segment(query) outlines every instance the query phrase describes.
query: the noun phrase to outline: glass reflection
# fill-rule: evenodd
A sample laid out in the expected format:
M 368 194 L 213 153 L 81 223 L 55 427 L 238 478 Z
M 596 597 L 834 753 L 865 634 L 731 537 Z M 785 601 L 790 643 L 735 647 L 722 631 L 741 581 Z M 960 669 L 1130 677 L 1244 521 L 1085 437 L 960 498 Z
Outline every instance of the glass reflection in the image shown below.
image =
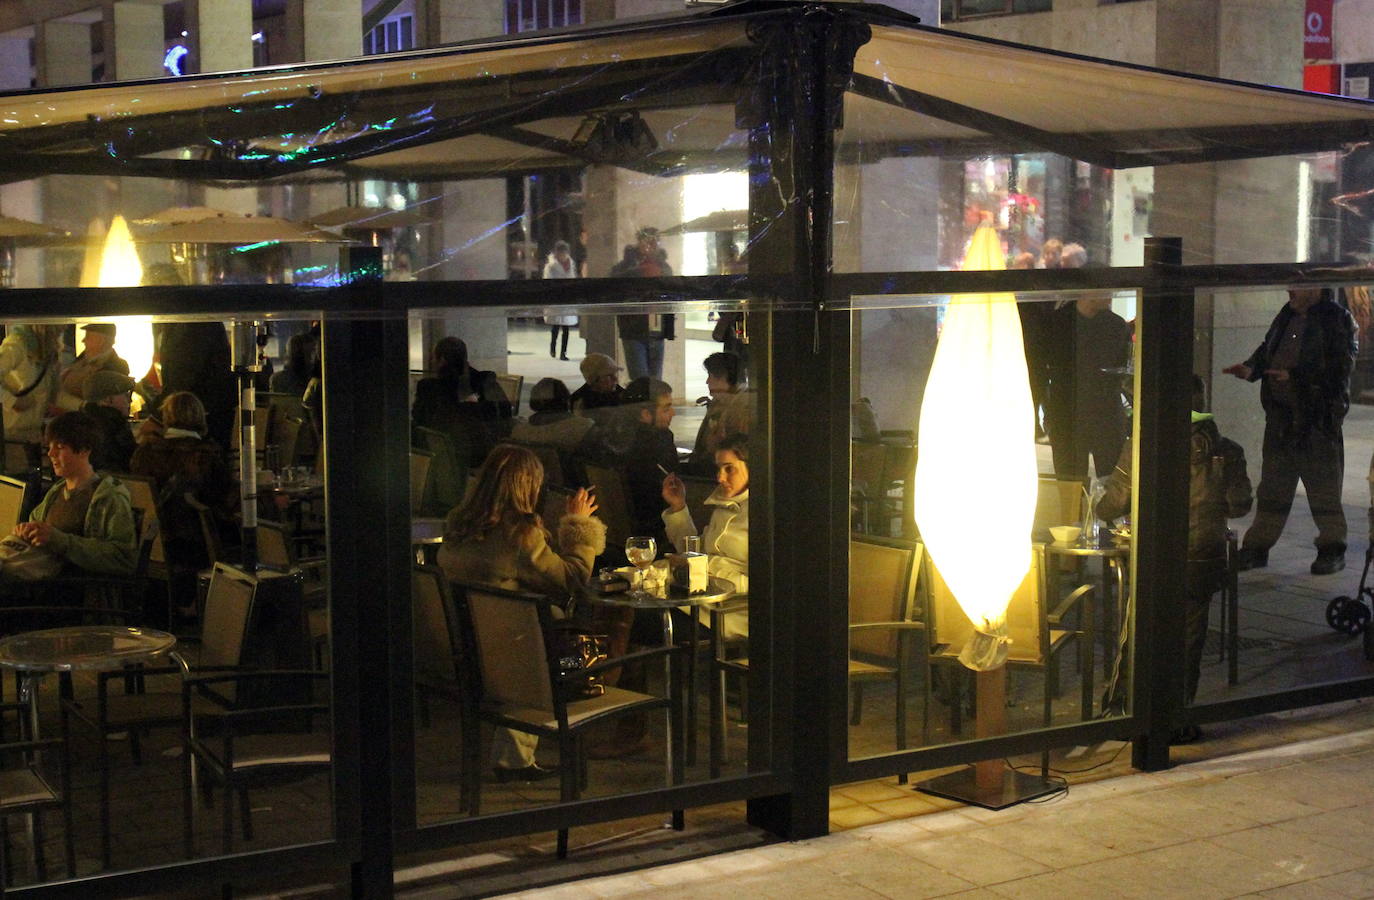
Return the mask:
M 766 699 L 745 692 L 748 652 L 749 462 L 765 449 L 754 427 L 755 397 L 744 362 L 722 338 L 747 347 L 747 331 L 738 315 L 716 322 L 719 313 L 683 308 L 672 313 L 611 315 L 556 310 L 535 319 L 459 313 L 412 321 L 412 355 L 426 354 L 428 369 L 412 372 L 414 444 L 411 456 L 417 567 L 412 586 L 419 713 L 416 740 L 417 798 L 420 824 L 580 797 L 603 796 L 744 771 L 749 757 L 747 716 L 760 715 Z M 674 265 L 676 244 L 665 260 L 661 232 L 643 227 L 620 264 L 628 274 Z M 625 548 L 635 539 L 655 545 L 657 559 L 644 569 L 645 593 L 627 591 L 634 576 Z M 686 728 L 670 729 L 667 712 L 680 689 Z M 575 745 L 561 746 L 558 710 L 567 708 Z M 561 783 L 561 774 L 580 757 L 586 766 L 583 782 Z M 674 645 L 686 650 L 671 670 L 661 648 Z M 491 593 L 492 587 L 524 592 L 524 601 Z M 600 662 L 613 664 L 587 677 L 578 670 Z M 578 725 L 593 706 L 602 713 Z
M 1368 546 L 1370 497 L 1367 479 L 1374 426 L 1364 372 L 1369 313 L 1365 287 L 1333 289 L 1305 288 L 1216 294 L 1200 305 L 1210 324 L 1209 410 L 1222 432 L 1241 447 L 1255 491 L 1254 510 L 1231 523 L 1235 553 L 1221 617 L 1207 634 L 1198 703 L 1363 676 L 1370 672 L 1365 634 L 1370 598 L 1360 591 L 1366 581 L 1359 552 Z
M 283 846 L 331 835 L 328 609 L 321 442 L 300 395 L 321 390 L 320 370 L 304 362 L 305 383 L 296 387 L 273 377 L 272 368 L 299 369 L 316 341 L 307 322 L 278 322 L 254 344 L 253 369 L 235 374 L 225 322 L 151 322 L 151 344 L 123 318 L 7 326 L 0 347 L 0 396 L 5 428 L 3 531 L 8 534 L 0 588 L 0 638 L 19 641 L 4 663 L 35 686 L 29 702 L 5 705 L 7 738 L 53 741 L 40 755 L 3 747 L 6 773 L 32 767 L 59 791 L 61 817 L 46 812 L 46 826 L 15 841 L 9 856 L 9 884 L 166 863 L 194 855 Z M 47 678 L 93 629 L 136 629 L 106 652 L 86 652 L 71 676 Z M 240 440 L 239 378 L 259 386 L 252 445 Z M 46 660 L 19 651 L 24 633 L 69 628 Z M 201 796 L 187 798 L 192 820 L 181 822 L 183 767 L 194 756 Z M 196 741 L 184 741 L 183 690 L 192 694 Z M 253 776 L 227 786 L 224 772 L 251 759 Z M 138 668 L 139 684 L 126 684 L 129 663 Z M 298 359 L 283 358 L 288 333 Z M 240 483 L 241 471 L 255 473 L 257 485 Z M 246 672 L 277 671 L 263 681 Z M 258 523 L 244 530 L 250 512 Z
M 958 658 L 976 632 L 922 540 L 912 514 L 912 482 L 921 443 L 919 428 L 928 372 L 940 340 L 949 297 L 902 308 L 855 311 L 854 400 L 852 404 L 850 580 L 850 756 L 858 758 L 919 746 L 1122 714 L 1127 707 L 1131 644 L 1130 409 L 1132 402 L 1134 293 L 1080 292 L 1019 303 L 1031 399 L 1025 418 L 1028 438 L 1033 427 L 1039 482 L 1031 534 L 1031 562 L 1008 606 L 1007 710 L 1003 724 L 977 721 L 974 678 Z M 978 472 L 961 472 L 958 477 L 971 479 L 967 496 L 989 516 L 998 516 L 997 497 L 978 499 Z M 1004 235 L 1002 250 L 1013 263 L 1019 251 Z

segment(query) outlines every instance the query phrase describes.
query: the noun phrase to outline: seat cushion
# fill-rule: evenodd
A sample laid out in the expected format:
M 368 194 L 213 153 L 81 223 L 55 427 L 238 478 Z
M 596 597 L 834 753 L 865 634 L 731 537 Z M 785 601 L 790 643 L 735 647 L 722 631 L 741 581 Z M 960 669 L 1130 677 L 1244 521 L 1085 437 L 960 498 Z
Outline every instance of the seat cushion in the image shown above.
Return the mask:
M 56 802 L 59 796 L 44 779 L 31 769 L 19 769 L 0 771 L 0 810 L 24 806 L 35 803 Z

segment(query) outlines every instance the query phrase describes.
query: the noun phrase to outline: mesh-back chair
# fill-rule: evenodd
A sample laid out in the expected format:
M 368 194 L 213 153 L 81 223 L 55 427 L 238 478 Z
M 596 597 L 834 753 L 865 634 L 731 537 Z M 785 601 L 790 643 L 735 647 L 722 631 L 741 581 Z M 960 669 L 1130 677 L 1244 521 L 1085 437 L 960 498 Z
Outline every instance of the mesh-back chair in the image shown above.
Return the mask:
M 496 379 L 506 398 L 510 402 L 512 409 L 512 415 L 520 415 L 520 403 L 524 376 L 519 374 L 497 373 Z
M 24 481 L 0 475 L 0 536 L 9 535 L 21 520 L 27 486 Z
M 69 749 L 66 739 L 27 739 L 0 743 L 0 866 L 4 871 L 4 884 L 13 883 L 11 862 L 8 858 L 7 824 L 10 817 L 20 815 L 29 817 L 31 824 L 32 849 L 35 881 L 42 882 L 47 880 L 44 852 L 45 836 L 43 813 L 60 808 L 63 818 L 65 862 L 69 878 L 76 878 L 72 807 L 70 794 L 71 772 Z M 21 724 L 28 716 L 28 705 L 23 703 L 0 703 L 0 716 L 13 712 Z M 58 750 L 57 780 L 50 778 L 51 757 L 44 758 L 45 752 Z
M 456 702 L 460 711 L 462 775 L 460 806 L 474 816 L 479 812 L 480 736 L 475 687 L 467 682 L 468 670 L 462 662 L 466 650 L 460 643 L 462 633 L 446 577 L 438 567 L 416 565 L 412 570 L 413 643 L 416 694 L 420 722 L 424 728 L 430 724 L 430 697 L 437 697 Z
M 861 725 L 864 684 L 888 681 L 894 685 L 896 746 L 899 751 L 907 747 L 906 720 L 907 685 L 915 663 L 920 661 L 925 690 L 923 713 L 923 743 L 928 743 L 929 679 L 925 674 L 926 626 L 917 588 L 924 551 L 924 544 L 856 535 L 850 539 L 849 580 L 849 647 L 848 680 L 851 694 L 850 725 Z
M 570 802 L 579 798 L 583 758 L 580 752 L 581 736 L 585 728 L 628 713 L 664 709 L 669 718 L 670 747 L 668 782 L 680 785 L 685 767 L 679 658 L 681 647 L 661 647 L 637 652 L 564 675 L 544 639 L 552 628 L 550 604 L 546 597 L 481 586 L 454 584 L 455 598 L 461 596 L 471 630 L 477 665 L 471 676 L 480 686 L 480 718 L 500 727 L 558 740 L 561 801 Z M 670 658 L 671 674 L 665 697 L 608 686 L 600 696 L 586 697 L 576 687 L 586 682 L 586 676 L 618 668 L 631 661 Z M 568 838 L 567 829 L 558 830 L 557 856 L 566 857 Z
M 233 794 L 238 794 L 244 841 L 254 840 L 248 789 L 285 783 L 330 772 L 332 765 L 332 737 L 329 726 L 330 705 L 313 699 L 327 690 L 329 676 L 322 672 L 277 670 L 191 676 L 182 683 L 182 704 L 184 720 L 183 787 L 184 842 L 187 858 L 194 856 L 194 786 L 197 775 L 207 793 L 212 783 L 222 786 L 222 851 L 227 855 L 233 850 Z M 249 695 L 275 698 L 272 702 L 241 704 L 236 698 Z M 205 718 L 213 718 L 216 728 L 211 736 L 198 727 Z
M 431 491 L 430 482 L 430 471 L 433 458 L 433 454 L 426 450 L 412 449 L 409 454 L 410 494 L 410 503 L 412 515 L 417 516 L 423 513 L 425 499 Z
M 1044 672 L 1043 711 L 1045 726 L 1052 723 L 1052 700 L 1059 694 L 1059 657 L 1069 644 L 1076 641 L 1079 655 L 1080 699 L 1080 718 L 1085 721 L 1093 716 L 1093 585 L 1085 584 L 1073 590 L 1062 600 L 1046 596 L 1045 555 L 1042 545 L 1035 545 L 1029 570 L 1010 600 L 1007 612 L 1008 633 L 1011 639 L 1007 667 L 1039 669 Z M 961 609 L 933 560 L 927 557 L 929 567 L 930 603 L 930 661 L 948 663 L 958 679 L 966 669 L 957 662 L 958 654 L 973 636 L 973 625 Z M 951 727 L 957 732 L 961 722 L 961 698 L 956 696 L 951 706 Z
M 414 428 L 416 444 L 431 454 L 429 485 L 430 493 L 424 502 L 425 515 L 443 516 L 460 503 L 465 493 L 465 487 L 468 474 L 464 460 L 460 458 L 449 436 L 433 429 L 418 426 Z
M 634 533 L 630 508 L 628 488 L 622 470 L 589 463 L 586 466 L 586 474 L 593 488 L 598 506 L 598 515 L 607 526 L 606 539 L 608 551 L 613 554 L 622 553 L 626 539 Z
M 323 671 L 328 655 L 329 622 L 328 611 L 327 559 L 323 557 L 298 558 L 289 530 L 283 523 L 260 519 L 256 531 L 257 560 L 260 565 L 279 572 L 300 571 L 303 577 L 302 588 L 315 666 Z
M 62 701 L 63 714 L 95 731 L 100 775 L 100 807 L 103 863 L 107 868 L 111 862 L 109 796 L 110 786 L 109 744 L 112 735 L 127 732 L 131 753 L 136 763 L 141 763 L 139 734 L 148 729 L 182 724 L 183 716 L 181 686 L 137 693 L 116 693 L 109 690 L 110 681 L 125 680 L 126 671 L 98 672 L 96 702 L 72 698 Z M 246 641 L 256 584 L 255 578 L 222 562 L 214 567 L 203 615 L 199 657 L 194 671 L 203 672 L 233 669 L 239 666 Z M 161 667 L 141 667 L 136 671 L 144 679 L 158 675 L 184 676 L 188 670 L 179 664 Z

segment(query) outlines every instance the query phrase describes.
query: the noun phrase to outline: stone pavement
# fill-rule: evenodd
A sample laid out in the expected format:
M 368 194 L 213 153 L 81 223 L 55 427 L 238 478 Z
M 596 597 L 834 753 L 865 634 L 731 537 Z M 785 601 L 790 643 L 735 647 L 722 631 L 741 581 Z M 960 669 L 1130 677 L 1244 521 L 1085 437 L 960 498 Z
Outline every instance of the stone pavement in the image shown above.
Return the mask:
M 1048 802 L 1026 804 L 996 813 L 965 807 L 845 831 L 809 841 L 776 844 L 509 895 L 550 900 L 609 897 L 702 898 L 907 898 L 951 896 L 971 898 L 1186 897 L 1289 896 L 1309 898 L 1374 897 L 1374 777 L 1374 727 L 1184 764 L 1166 772 L 1129 774 L 1071 787 L 1068 793 Z M 1354 719 L 1369 724 L 1366 712 Z

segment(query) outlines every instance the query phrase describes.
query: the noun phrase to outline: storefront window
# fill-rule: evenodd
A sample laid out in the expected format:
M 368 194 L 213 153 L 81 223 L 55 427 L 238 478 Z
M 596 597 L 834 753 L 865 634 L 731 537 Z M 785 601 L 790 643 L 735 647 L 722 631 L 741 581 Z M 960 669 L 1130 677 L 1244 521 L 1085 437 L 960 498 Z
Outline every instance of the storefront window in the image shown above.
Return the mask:
M 1135 351 L 1132 303 L 1098 292 L 1016 298 L 1012 295 L 887 298 L 879 309 L 856 302 L 852 395 L 849 678 L 851 758 L 1126 714 L 1129 706 L 1132 637 L 1131 416 Z M 981 668 L 1003 673 L 1007 709 L 995 722 L 978 705 L 978 691 L 987 689 Z M 977 659 L 979 632 L 1011 637 L 997 659 Z M 1012 558 L 1016 561 L 995 597 L 987 574 Z M 984 622 L 974 611 L 989 604 L 1005 611 L 1005 624 Z M 968 313 L 995 332 L 969 341 Z M 969 523 L 960 527 L 946 514 L 953 508 L 970 510 Z M 996 346 L 985 360 L 976 351 Z
M 750 625 L 749 558 L 756 545 L 748 529 L 748 496 L 767 487 L 750 481 L 768 447 L 757 409 L 763 372 L 744 373 L 739 356 L 689 331 L 662 341 L 662 377 L 628 378 L 623 333 L 639 319 L 674 319 L 708 312 L 703 303 L 662 313 L 613 315 L 596 308 L 550 310 L 542 317 L 505 316 L 517 310 L 440 310 L 414 321 L 413 334 L 429 348 L 426 371 L 412 373 L 414 444 L 410 457 L 416 532 L 416 567 L 412 590 L 418 722 L 415 746 L 417 825 L 434 825 L 472 814 L 516 810 L 570 799 L 603 797 L 746 773 L 762 755 L 751 743 L 751 722 L 769 714 L 768 673 L 749 665 Z M 626 667 L 572 680 L 578 666 L 635 655 Z M 580 764 L 586 770 L 570 797 L 557 772 Z M 532 593 L 526 601 L 483 593 L 482 584 Z M 670 701 L 680 693 L 684 725 L 669 727 Z M 671 674 L 662 648 L 670 638 L 678 656 Z M 462 402 L 451 402 L 445 386 L 462 383 Z M 567 745 L 557 713 L 568 708 Z M 463 352 L 470 374 L 453 374 Z M 577 829 L 574 843 L 600 831 Z

